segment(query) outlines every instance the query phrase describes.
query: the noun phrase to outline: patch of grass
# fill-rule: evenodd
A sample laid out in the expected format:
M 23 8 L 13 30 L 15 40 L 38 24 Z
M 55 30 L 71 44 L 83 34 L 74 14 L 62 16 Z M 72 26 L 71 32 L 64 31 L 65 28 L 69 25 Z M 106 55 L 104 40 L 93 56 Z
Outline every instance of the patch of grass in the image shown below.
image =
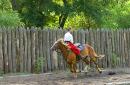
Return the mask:
M 42 69 L 42 65 L 44 64 L 45 59 L 42 57 L 37 57 L 36 61 L 35 62 L 34 69 L 34 73 L 40 73 Z
M 111 60 L 112 64 L 112 67 L 115 67 L 116 65 L 120 60 L 120 58 L 116 55 L 118 54 L 112 53 L 112 60 L 111 58 L 112 62 Z
M 4 75 L 4 71 L 0 70 L 0 76 L 3 76 Z

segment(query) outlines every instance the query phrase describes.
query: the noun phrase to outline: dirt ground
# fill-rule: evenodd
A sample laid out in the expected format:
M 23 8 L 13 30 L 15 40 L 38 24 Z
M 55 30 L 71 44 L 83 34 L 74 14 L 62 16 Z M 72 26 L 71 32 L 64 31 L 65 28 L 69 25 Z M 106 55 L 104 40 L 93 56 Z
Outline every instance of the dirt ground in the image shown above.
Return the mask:
M 0 85 L 130 85 L 130 73 L 127 71 L 130 71 L 129 68 L 126 72 L 122 71 L 114 71 L 106 70 L 102 72 L 104 73 L 100 74 L 96 72 L 91 72 L 87 73 L 81 72 L 83 73 L 78 73 L 78 78 L 76 79 L 73 78 L 71 73 L 70 72 L 60 71 L 55 72 L 51 73 L 34 74 L 19 75 L 13 74 L 7 74 L 3 76 L 0 77 Z

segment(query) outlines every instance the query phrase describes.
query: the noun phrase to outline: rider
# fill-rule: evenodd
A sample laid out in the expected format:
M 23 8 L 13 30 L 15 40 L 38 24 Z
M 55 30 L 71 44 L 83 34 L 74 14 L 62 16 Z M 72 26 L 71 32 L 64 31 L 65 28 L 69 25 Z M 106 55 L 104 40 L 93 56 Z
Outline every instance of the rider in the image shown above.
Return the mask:
M 82 57 L 83 59 L 83 56 L 81 56 L 80 51 L 73 43 L 74 41 L 73 42 L 73 37 L 71 33 L 72 31 L 72 29 L 70 28 L 68 28 L 68 32 L 66 33 L 65 33 L 64 37 L 64 41 L 73 52 L 77 55 Z

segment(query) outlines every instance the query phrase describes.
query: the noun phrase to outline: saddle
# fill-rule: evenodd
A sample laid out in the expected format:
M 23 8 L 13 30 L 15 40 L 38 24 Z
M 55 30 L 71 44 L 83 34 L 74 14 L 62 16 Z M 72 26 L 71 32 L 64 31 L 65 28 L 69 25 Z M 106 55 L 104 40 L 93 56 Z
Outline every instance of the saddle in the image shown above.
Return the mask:
M 75 43 L 74 46 L 75 46 L 81 51 L 85 49 L 85 45 L 84 45 L 80 43 Z M 65 43 L 66 45 L 66 42 Z
M 74 45 L 81 51 L 84 50 L 85 46 L 83 44 L 79 43 L 75 43 Z

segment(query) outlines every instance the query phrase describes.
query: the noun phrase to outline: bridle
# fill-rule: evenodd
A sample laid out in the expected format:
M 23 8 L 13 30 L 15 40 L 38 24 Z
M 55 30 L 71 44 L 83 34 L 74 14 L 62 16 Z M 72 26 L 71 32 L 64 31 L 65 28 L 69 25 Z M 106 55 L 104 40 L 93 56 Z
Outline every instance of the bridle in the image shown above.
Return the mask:
M 59 49 L 55 49 L 55 51 L 59 54 L 61 54 L 61 51 Z
M 57 48 L 53 49 L 59 54 L 61 54 L 61 52 L 58 48 L 56 49 Z
M 56 51 L 59 55 L 61 52 L 58 48 L 56 49 L 55 47 L 54 51 Z
M 62 53 L 60 49 L 58 48 L 54 48 L 53 50 L 57 52 L 57 54 L 61 55 Z M 67 46 L 66 47 L 67 43 L 67 42 L 63 43 L 65 46 L 66 48 Z M 56 44 L 57 44 L 57 43 L 56 42 Z M 69 54 L 68 53 L 68 55 L 69 55 Z

